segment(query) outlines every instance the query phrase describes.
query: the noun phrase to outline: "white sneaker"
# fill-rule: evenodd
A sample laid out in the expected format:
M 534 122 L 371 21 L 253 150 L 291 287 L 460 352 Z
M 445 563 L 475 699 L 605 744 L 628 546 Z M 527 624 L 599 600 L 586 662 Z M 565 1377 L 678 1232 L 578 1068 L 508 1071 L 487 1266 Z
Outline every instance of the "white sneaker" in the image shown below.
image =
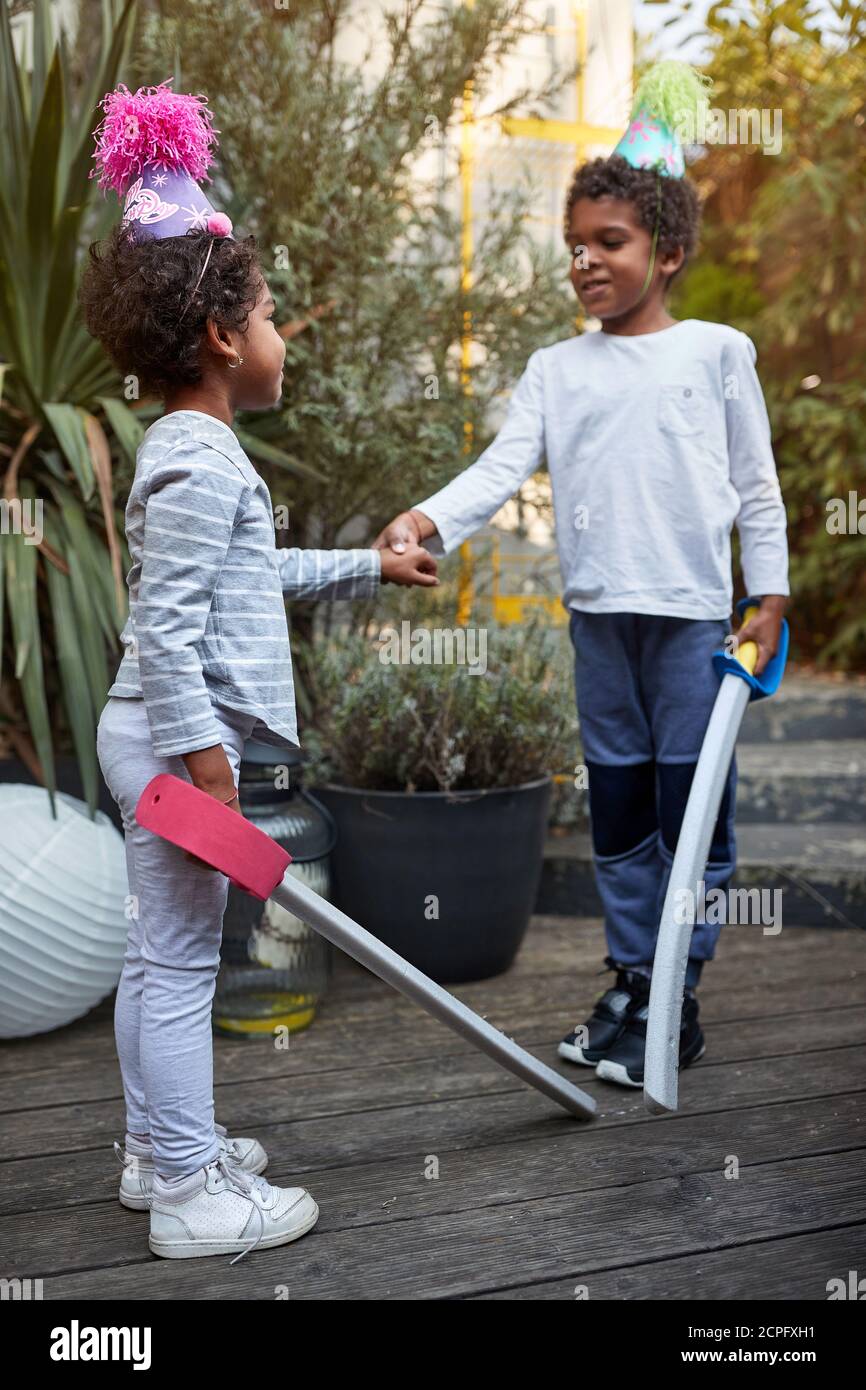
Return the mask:
M 149 1247 L 154 1254 L 167 1258 L 185 1258 L 238 1252 L 231 1265 L 257 1247 L 270 1248 L 294 1241 L 312 1229 L 318 1219 L 319 1209 L 311 1195 L 301 1187 L 281 1188 L 270 1185 L 263 1177 L 247 1175 L 222 1156 L 176 1185 L 167 1185 L 154 1173 L 150 1214 Z
M 150 1208 L 154 1167 L 153 1152 L 150 1145 L 133 1139 L 125 1146 L 115 1141 L 113 1149 L 124 1170 L 120 1181 L 119 1200 L 126 1208 L 143 1211 Z M 220 1141 L 220 1156 L 226 1158 L 245 1172 L 254 1175 L 260 1174 L 267 1167 L 269 1160 L 267 1153 L 256 1138 L 229 1138 L 225 1127 L 216 1122 L 215 1129 Z

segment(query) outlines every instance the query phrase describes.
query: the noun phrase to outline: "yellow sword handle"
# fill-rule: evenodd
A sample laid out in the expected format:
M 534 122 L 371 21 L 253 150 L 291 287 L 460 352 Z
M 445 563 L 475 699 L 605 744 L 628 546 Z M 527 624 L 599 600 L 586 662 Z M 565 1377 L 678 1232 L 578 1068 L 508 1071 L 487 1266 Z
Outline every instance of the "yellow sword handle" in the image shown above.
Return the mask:
M 750 674 L 754 673 L 754 669 L 758 658 L 758 646 L 754 641 L 748 640 L 739 644 L 734 657 Z M 756 616 L 759 610 L 757 606 L 751 605 L 744 611 L 741 626 L 743 626 Z

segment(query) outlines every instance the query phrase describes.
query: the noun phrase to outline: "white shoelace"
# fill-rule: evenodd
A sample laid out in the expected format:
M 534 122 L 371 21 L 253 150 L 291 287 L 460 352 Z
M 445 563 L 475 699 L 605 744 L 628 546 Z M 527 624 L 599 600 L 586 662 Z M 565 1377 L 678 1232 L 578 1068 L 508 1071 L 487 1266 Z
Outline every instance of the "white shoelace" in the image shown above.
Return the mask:
M 256 1199 L 256 1195 L 264 1199 L 272 1190 L 271 1186 L 263 1177 L 249 1174 L 228 1161 L 222 1156 L 206 1167 L 218 1169 L 221 1176 L 237 1191 L 250 1198 L 259 1219 L 259 1230 L 253 1241 L 229 1262 L 231 1266 L 244 1257 L 257 1247 L 264 1234 L 264 1221 L 260 1204 Z

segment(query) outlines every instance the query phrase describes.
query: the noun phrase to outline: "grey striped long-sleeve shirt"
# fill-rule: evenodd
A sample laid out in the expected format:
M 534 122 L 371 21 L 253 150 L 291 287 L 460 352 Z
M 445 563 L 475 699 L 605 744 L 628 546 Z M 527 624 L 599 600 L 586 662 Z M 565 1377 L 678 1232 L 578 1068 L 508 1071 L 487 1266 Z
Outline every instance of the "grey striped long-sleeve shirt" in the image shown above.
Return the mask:
M 269 488 L 251 463 L 230 426 L 203 412 L 179 409 L 160 418 L 146 432 L 137 452 L 135 473 L 125 513 L 127 542 L 133 563 L 127 577 L 131 611 L 120 638 L 126 649 L 109 696 L 144 699 L 155 755 L 166 756 L 195 751 L 222 741 L 211 705 L 219 704 L 257 716 L 251 736 L 266 743 L 298 743 L 291 659 L 285 598 L 347 599 L 374 595 L 381 581 L 380 552 L 371 549 L 329 550 L 277 549 Z

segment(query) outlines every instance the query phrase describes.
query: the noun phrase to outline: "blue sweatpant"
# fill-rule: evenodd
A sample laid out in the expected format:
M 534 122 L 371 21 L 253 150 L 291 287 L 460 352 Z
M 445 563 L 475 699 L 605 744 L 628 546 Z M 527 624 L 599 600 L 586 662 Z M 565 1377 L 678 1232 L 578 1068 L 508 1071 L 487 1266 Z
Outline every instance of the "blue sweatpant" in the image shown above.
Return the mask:
M 693 775 L 719 683 L 710 659 L 731 629 L 727 620 L 699 620 L 620 612 L 602 614 L 571 610 L 570 633 L 575 652 L 576 697 L 588 780 L 595 877 L 603 905 L 609 956 L 622 965 L 651 969 L 661 910 Z M 726 889 L 735 867 L 736 848 L 734 831 L 736 760 L 732 760 L 705 872 L 706 889 Z M 696 984 L 703 961 L 713 958 L 720 925 L 699 922 L 694 926 L 686 983 Z

